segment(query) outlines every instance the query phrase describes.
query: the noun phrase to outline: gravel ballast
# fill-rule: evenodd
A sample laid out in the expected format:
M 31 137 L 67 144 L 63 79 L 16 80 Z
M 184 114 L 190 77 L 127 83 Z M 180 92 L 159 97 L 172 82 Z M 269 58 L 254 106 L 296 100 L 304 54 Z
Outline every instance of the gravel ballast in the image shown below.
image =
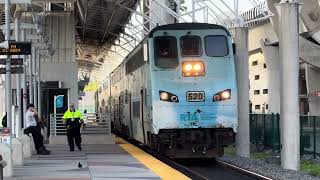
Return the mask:
M 237 157 L 229 156 L 226 156 L 218 158 L 217 159 L 234 165 L 242 168 L 256 173 L 273 179 L 276 180 L 320 180 L 320 178 L 318 177 L 314 177 L 305 173 L 300 171 L 286 170 L 281 168 L 280 165 L 276 164 L 269 164 L 262 160 L 254 160 L 246 158 Z

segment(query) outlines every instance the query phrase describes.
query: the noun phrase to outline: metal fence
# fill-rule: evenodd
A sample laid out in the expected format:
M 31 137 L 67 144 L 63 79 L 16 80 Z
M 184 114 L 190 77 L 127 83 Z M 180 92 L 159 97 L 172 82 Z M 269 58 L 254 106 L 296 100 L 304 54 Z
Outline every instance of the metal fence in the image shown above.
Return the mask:
M 269 148 L 275 151 L 280 151 L 280 124 L 279 126 L 280 118 L 280 114 L 250 114 L 250 139 L 251 143 L 255 144 L 257 149 L 260 147 L 265 148 Z M 300 151 L 301 155 L 306 154 L 310 154 L 315 157 L 320 155 L 320 116 L 300 116 Z
M 82 116 L 84 120 L 85 124 L 85 126 L 81 129 L 81 133 L 84 134 L 107 134 L 107 135 L 111 134 L 111 123 L 110 114 L 106 113 L 101 113 L 103 114 L 83 114 Z M 56 136 L 57 135 L 66 135 L 66 129 L 65 125 L 63 121 L 63 114 L 51 114 L 50 117 L 50 135 Z

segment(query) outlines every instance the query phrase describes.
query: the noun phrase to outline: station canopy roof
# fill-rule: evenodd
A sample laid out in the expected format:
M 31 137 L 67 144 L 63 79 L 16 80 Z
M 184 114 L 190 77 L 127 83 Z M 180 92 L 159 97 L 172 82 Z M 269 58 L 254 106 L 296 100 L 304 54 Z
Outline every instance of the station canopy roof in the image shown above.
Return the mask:
M 130 17 L 131 12 L 125 8 L 135 9 L 137 4 L 138 0 L 77 0 L 75 5 L 76 17 L 76 31 L 77 53 L 77 60 L 87 62 L 94 61 L 97 63 L 103 63 L 104 59 L 100 55 L 108 52 L 109 48 L 113 45 L 115 45 L 114 41 L 116 40 L 120 33 L 124 31 L 125 24 L 127 24 Z
M 123 32 L 126 24 L 128 23 L 131 12 L 127 9 L 135 9 L 136 5 L 139 0 L 32 0 L 32 9 L 29 5 L 27 10 L 39 12 L 46 10 L 40 7 L 46 5 L 44 4 L 50 3 L 56 6 L 65 6 L 65 3 L 74 3 L 74 7 L 76 22 L 75 20 L 76 48 L 76 58 L 78 61 L 80 70 L 90 71 L 95 68 L 102 66 L 104 60 L 103 55 L 107 53 L 112 45 L 115 45 L 114 41 L 116 40 L 119 34 Z M 0 25 L 5 24 L 4 4 L 0 4 Z M 10 21 L 14 23 L 14 15 L 19 6 L 12 5 L 10 10 L 11 14 Z M 1 42 L 5 40 L 4 32 L 0 31 L 0 40 Z
M 137 16 L 143 16 L 143 13 L 137 12 L 135 10 L 141 11 L 143 5 L 140 0 L 32 0 L 32 8 L 28 7 L 28 12 L 38 11 L 37 12 L 47 11 L 46 7 L 48 3 L 54 6 L 58 6 L 63 7 L 67 4 L 73 4 L 73 8 L 75 13 L 76 58 L 79 63 L 79 71 L 91 73 L 105 67 L 106 63 L 115 68 L 123 58 L 141 39 L 139 35 L 147 34 L 150 29 L 147 32 L 144 27 L 134 28 L 142 25 L 133 24 Z M 197 9 L 205 6 L 209 8 L 206 15 L 202 19 L 206 16 L 209 23 L 218 23 L 225 25 L 234 20 L 234 12 L 230 10 L 234 2 L 233 0 L 221 0 L 217 1 L 211 0 L 207 1 L 196 1 L 198 4 Z M 265 10 L 263 4 L 264 0 L 238 0 L 241 6 L 240 9 L 245 7 L 248 8 L 250 4 L 255 6 L 262 2 L 262 5 L 244 14 L 244 18 L 249 21 L 258 17 L 262 14 L 268 14 Z M 180 8 L 181 12 L 178 14 L 180 22 L 191 22 L 191 0 L 180 0 L 181 4 Z M 3 3 L 0 7 L 0 25 L 5 23 Z M 14 14 L 17 7 L 13 5 L 11 8 L 11 22 L 14 21 Z M 4 41 L 4 35 L 0 32 L 0 40 Z M 123 51 L 122 53 L 116 52 L 115 47 Z M 141 18 L 138 23 L 142 23 L 145 19 Z M 175 7 L 169 3 L 168 7 L 173 8 Z M 122 45 L 131 46 L 128 48 L 122 47 Z M 178 1 L 168 0 L 173 3 Z M 131 33 L 125 33 L 129 29 Z M 119 57 L 114 59 L 115 54 Z M 135 29 L 135 32 L 130 30 Z M 158 3 L 158 1 L 152 1 Z M 126 36 L 124 39 L 122 36 Z M 125 42 L 129 40 L 131 42 Z M 98 76 L 101 74 L 98 72 Z

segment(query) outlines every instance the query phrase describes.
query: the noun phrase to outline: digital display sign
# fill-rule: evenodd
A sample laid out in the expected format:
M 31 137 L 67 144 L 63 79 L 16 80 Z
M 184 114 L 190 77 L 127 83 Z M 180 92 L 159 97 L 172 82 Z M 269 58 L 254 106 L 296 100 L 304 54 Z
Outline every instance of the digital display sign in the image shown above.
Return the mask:
M 23 67 L 11 67 L 11 74 L 21 74 L 25 71 L 23 71 Z M 6 68 L 0 68 L 0 74 L 6 74 Z
M 11 65 L 23 65 L 23 59 L 21 58 L 11 58 L 10 61 L 11 61 Z M 6 65 L 6 59 L 0 59 L 0 65 Z
M 0 48 L 0 55 L 30 55 L 31 53 L 31 43 L 29 42 L 9 42 L 9 48 Z

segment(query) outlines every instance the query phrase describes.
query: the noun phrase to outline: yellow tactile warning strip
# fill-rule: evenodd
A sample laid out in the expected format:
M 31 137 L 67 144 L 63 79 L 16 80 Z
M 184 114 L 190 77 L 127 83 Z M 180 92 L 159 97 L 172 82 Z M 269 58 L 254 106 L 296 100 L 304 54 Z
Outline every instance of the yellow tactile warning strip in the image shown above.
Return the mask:
M 116 138 L 116 143 L 140 162 L 152 171 L 162 179 L 167 180 L 187 180 L 191 178 L 189 178 L 180 172 L 174 169 L 150 155 L 140 149 L 120 138 Z

